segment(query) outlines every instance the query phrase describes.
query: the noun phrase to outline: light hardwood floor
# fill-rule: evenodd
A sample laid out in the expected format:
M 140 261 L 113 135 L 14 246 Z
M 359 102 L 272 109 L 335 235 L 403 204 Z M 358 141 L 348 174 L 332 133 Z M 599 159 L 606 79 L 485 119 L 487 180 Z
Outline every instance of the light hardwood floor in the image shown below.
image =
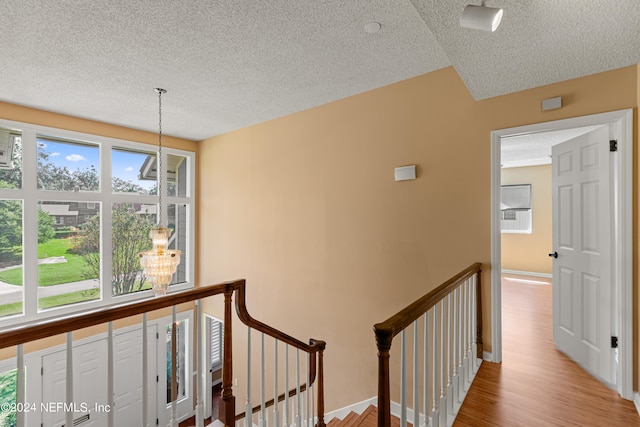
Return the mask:
M 528 427 L 543 426 L 640 426 L 640 418 L 632 402 L 621 399 L 617 394 L 592 377 L 557 349 L 552 340 L 551 285 L 517 283 L 502 278 L 503 329 L 503 364 L 483 363 L 457 417 L 454 427 L 473 426 L 524 426 Z M 537 278 L 523 278 L 537 281 L 546 280 Z

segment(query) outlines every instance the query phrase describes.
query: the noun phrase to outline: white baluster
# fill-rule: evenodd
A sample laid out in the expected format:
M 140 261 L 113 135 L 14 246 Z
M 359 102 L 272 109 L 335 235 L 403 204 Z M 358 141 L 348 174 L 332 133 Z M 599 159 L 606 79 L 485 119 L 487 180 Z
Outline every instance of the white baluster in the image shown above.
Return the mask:
M 72 408 L 73 396 L 73 336 L 72 332 L 67 332 L 66 349 L 66 401 L 68 408 Z M 73 426 L 73 411 L 67 410 L 65 417 L 65 426 Z
M 424 421 L 421 426 L 425 427 L 429 424 L 428 419 L 430 413 L 429 398 L 430 385 L 429 366 L 429 358 L 430 328 L 430 324 L 429 320 L 431 309 L 424 314 L 424 326 L 423 349 L 423 399 Z
M 451 394 L 449 398 L 451 410 L 451 415 L 458 411 L 457 410 L 456 406 L 458 402 L 458 378 L 459 374 L 458 369 L 458 360 L 457 355 L 459 350 L 458 315 L 459 317 L 458 296 L 457 289 L 454 289 L 451 296 L 452 302 L 452 311 L 451 316 L 452 320 L 451 333 L 450 337 L 451 345 L 452 377 Z
M 251 388 L 251 328 L 247 328 L 247 391 L 245 407 L 245 427 L 252 427 L 253 421 L 252 423 Z
M 433 308 L 434 323 L 433 332 L 433 343 L 432 347 L 433 353 L 433 389 L 432 397 L 433 395 L 432 410 L 432 421 L 433 427 L 438 427 L 440 418 L 439 413 L 440 385 L 441 370 L 439 356 L 440 350 L 439 345 L 440 341 L 439 310 L 438 303 Z
M 465 326 L 466 335 L 465 342 L 465 373 L 466 377 L 465 386 L 465 391 L 468 391 L 471 383 L 471 372 L 472 350 L 471 348 L 473 339 L 471 323 L 472 325 L 472 315 L 473 307 L 472 292 L 471 285 L 472 287 L 473 278 L 471 278 L 466 282 L 465 291 L 466 296 L 465 300 L 467 305 L 465 311 L 466 315 Z
M 477 275 L 473 276 L 471 291 L 471 331 L 470 331 L 472 338 L 471 358 L 472 364 L 472 372 L 474 373 L 478 370 L 477 351 L 476 331 L 477 329 Z
M 113 328 L 113 323 L 108 321 L 107 354 L 107 397 L 109 408 L 115 408 L 114 395 L 115 397 L 114 388 L 114 345 L 113 341 L 114 337 Z M 107 425 L 110 427 L 114 427 L 114 411 L 110 410 L 107 414 Z
M 450 405 L 452 409 L 451 414 L 456 413 L 456 406 L 458 399 L 458 378 L 459 374 L 458 369 L 458 360 L 457 356 L 459 347 L 458 342 L 458 318 L 459 310 L 457 289 L 454 289 L 450 295 L 451 299 L 451 334 L 450 338 L 451 342 L 451 364 L 452 373 L 451 386 Z
M 440 409 L 441 423 L 443 426 L 447 426 L 447 413 L 448 409 L 447 404 L 446 392 L 448 385 L 448 355 L 447 353 L 448 343 L 446 344 L 448 325 L 446 321 L 448 317 L 445 317 L 446 299 L 441 301 L 440 320 L 440 336 L 441 340 L 440 344 L 441 360 L 441 371 L 440 373 L 442 377 L 440 382 L 441 386 L 440 395 Z
M 171 416 L 170 425 L 173 427 L 178 427 L 177 412 L 177 357 L 178 353 L 177 342 L 177 329 L 178 325 L 177 320 L 177 308 L 174 304 L 172 308 L 172 363 L 171 394 L 172 398 L 171 405 Z
M 304 420 L 307 427 L 310 427 L 310 396 L 311 382 L 311 378 L 310 365 L 311 367 L 310 359 L 310 355 L 311 354 L 307 353 L 307 361 L 306 368 L 307 376 L 306 374 L 307 380 L 306 382 L 307 384 L 305 395 L 305 399 L 306 405 Z
M 24 357 L 24 350 L 22 344 L 17 344 L 17 372 L 16 395 L 16 403 L 20 408 L 25 402 L 25 380 Z M 16 411 L 16 423 L 17 427 L 25 427 L 25 411 Z
M 406 399 L 406 330 L 402 330 L 401 335 L 401 350 L 400 361 L 401 365 L 400 374 L 400 412 L 400 427 L 406 427 L 407 423 L 407 418 L 406 409 L 407 404 Z
M 464 291 L 464 287 L 465 281 L 459 289 L 459 324 L 459 336 L 458 359 L 459 384 L 458 382 L 459 397 L 458 401 L 461 406 L 464 399 L 465 393 L 465 377 L 466 379 L 464 360 L 466 344 L 465 343 L 465 328 L 466 306 L 466 301 Z
M 259 427 L 266 427 L 266 419 L 267 415 L 266 411 L 265 384 L 266 384 L 265 377 L 266 368 L 265 361 L 265 334 L 261 332 L 261 408 L 259 416 Z
M 315 403 L 316 403 L 315 396 L 315 385 L 311 387 L 311 407 L 312 405 L 311 414 L 311 427 L 315 426 L 316 422 L 316 418 L 315 416 L 316 412 Z
M 300 350 L 296 348 L 296 402 L 297 402 L 295 410 L 295 424 L 297 427 L 301 427 L 301 403 L 300 380 Z
M 141 397 L 142 427 L 148 427 L 148 356 L 148 335 L 147 313 L 143 313 L 142 324 L 142 395 Z
M 419 360 L 419 355 L 418 320 L 415 320 L 413 324 L 413 397 L 413 426 L 419 427 L 420 423 L 419 421 L 420 409 L 420 397 Z
M 278 398 L 278 340 L 274 338 L 274 402 L 273 425 L 275 427 L 280 427 L 280 420 Z
M 464 384 L 464 388 L 465 392 L 469 390 L 469 386 L 471 383 L 470 366 L 471 360 L 470 356 L 471 352 L 471 291 L 470 285 L 472 281 L 467 280 L 464 287 L 464 292 L 465 296 L 464 300 L 465 304 L 464 315 L 464 375 L 465 379 Z
M 447 363 L 446 370 L 446 388 L 445 393 L 446 407 L 445 416 L 445 420 L 449 418 L 453 413 L 452 400 L 452 364 L 453 354 L 452 347 L 453 341 L 452 318 L 452 303 L 451 305 L 452 298 L 451 293 L 445 297 L 447 307 L 446 320 L 446 337 L 447 341 L 445 350 L 446 352 L 446 359 Z
M 196 414 L 196 427 L 204 427 L 204 406 L 205 374 L 208 370 L 204 367 L 206 358 L 204 352 L 205 350 L 203 345 L 204 333 L 204 326 L 202 308 L 202 302 L 199 298 L 196 303 L 197 340 L 196 344 L 197 364 L 197 391 Z
M 284 427 L 289 427 L 289 414 L 290 414 L 289 395 L 289 348 L 288 344 L 285 344 L 285 393 L 284 412 L 284 416 L 283 423 Z

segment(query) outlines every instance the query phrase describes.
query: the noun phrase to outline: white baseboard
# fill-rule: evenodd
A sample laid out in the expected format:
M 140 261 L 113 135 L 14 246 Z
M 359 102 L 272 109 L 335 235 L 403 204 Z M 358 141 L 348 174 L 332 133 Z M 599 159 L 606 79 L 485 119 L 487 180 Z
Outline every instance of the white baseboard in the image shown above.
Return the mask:
M 546 273 L 531 272 L 521 271 L 516 270 L 502 269 L 501 272 L 503 274 L 508 274 L 519 275 L 537 277 L 549 278 L 550 279 L 552 278 L 552 274 Z
M 390 410 L 392 415 L 398 418 L 402 417 L 401 416 L 401 406 L 398 402 L 390 401 Z M 413 419 L 414 415 L 413 409 L 407 407 L 407 422 L 413 423 Z M 424 414 L 420 413 L 419 416 L 420 421 L 420 425 L 427 424 L 424 420 L 425 419 Z
M 634 392 L 634 403 L 637 411 L 640 416 L 640 393 L 636 392 L 635 394 Z
M 344 419 L 350 412 L 354 412 L 358 414 L 362 414 L 367 407 L 371 405 L 377 406 L 377 396 L 375 396 L 370 398 L 354 404 L 326 413 L 325 414 L 325 423 L 327 423 L 333 419 L 333 418 Z
M 485 352 L 487 351 L 483 352 L 483 360 L 486 361 L 492 362 L 494 361 L 493 356 L 494 355 L 490 352 Z

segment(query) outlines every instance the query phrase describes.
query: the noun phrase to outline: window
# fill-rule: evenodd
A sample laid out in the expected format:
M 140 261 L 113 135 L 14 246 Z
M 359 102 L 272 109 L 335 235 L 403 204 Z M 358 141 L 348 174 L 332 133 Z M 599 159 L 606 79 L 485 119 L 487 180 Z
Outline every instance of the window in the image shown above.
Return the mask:
M 523 185 L 507 185 L 501 186 L 501 231 L 504 233 L 514 233 L 527 234 L 532 232 L 531 184 Z
M 151 247 L 148 231 L 162 217 L 164 224 L 174 230 L 170 242 L 171 247 L 182 250 L 181 264 L 171 283 L 172 289 L 193 287 L 194 213 L 194 153 L 163 147 L 163 186 L 158 185 L 156 146 L 0 120 L 0 195 L 0 278 L 3 288 L 3 297 L 0 303 L 0 325 L 62 314 L 85 308 L 89 305 L 107 305 L 118 300 L 150 297 L 150 284 L 140 269 L 138 253 Z M 162 188 L 163 213 L 158 212 L 158 188 Z

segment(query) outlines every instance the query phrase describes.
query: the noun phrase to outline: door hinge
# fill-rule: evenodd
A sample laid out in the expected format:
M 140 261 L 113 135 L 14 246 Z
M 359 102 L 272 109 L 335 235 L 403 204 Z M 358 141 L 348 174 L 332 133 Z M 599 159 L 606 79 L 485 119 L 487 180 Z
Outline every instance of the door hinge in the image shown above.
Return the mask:
M 616 140 L 611 140 L 609 141 L 610 147 L 610 152 L 617 152 L 618 150 L 618 141 Z
M 618 337 L 614 336 L 612 336 L 611 339 L 611 348 L 618 348 Z
M 41 376 L 45 375 L 44 374 L 44 369 L 45 368 L 41 367 Z
M 159 425 L 159 420 L 157 417 L 156 421 L 156 425 Z
M 156 339 L 159 339 L 159 334 L 160 333 L 156 332 Z
M 159 376 L 156 376 L 156 382 L 159 382 Z

